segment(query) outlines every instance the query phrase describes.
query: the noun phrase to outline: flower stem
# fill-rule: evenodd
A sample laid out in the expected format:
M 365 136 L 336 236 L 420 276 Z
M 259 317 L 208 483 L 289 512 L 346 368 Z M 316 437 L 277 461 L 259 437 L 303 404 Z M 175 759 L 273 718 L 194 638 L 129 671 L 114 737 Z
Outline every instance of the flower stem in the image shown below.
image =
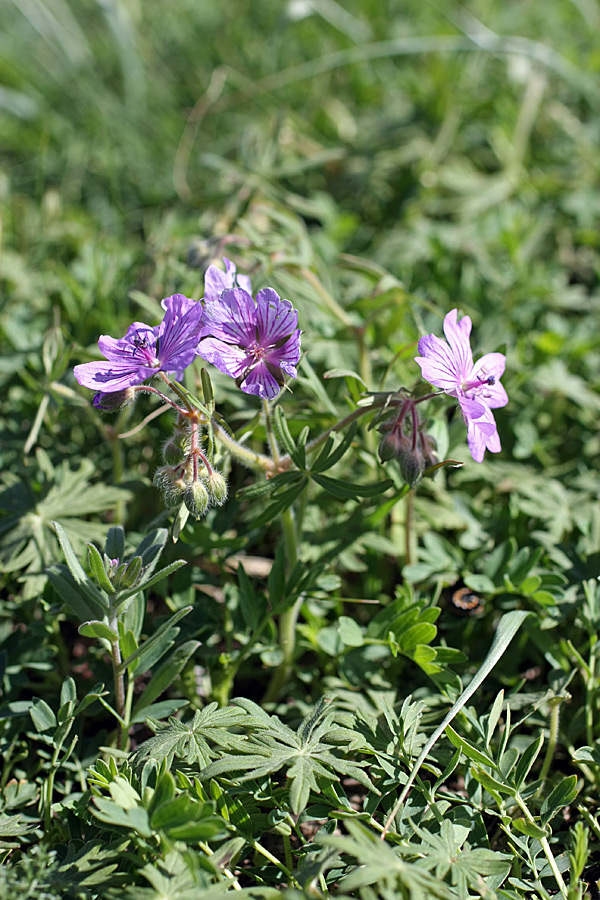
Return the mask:
M 291 675 L 295 649 L 297 619 L 304 599 L 302 593 L 290 608 L 281 613 L 279 624 L 279 644 L 283 657 L 281 662 L 274 672 L 263 699 L 263 703 L 274 702 Z M 289 507 L 281 514 L 281 518 L 287 555 L 287 564 L 288 574 L 292 570 L 298 560 L 298 553 L 296 527 L 292 511 Z
M 121 669 L 122 658 L 118 639 L 111 644 L 111 657 L 113 672 L 115 696 L 115 709 L 120 718 L 126 723 L 126 716 L 125 708 L 126 704 L 125 698 L 124 673 Z M 128 729 L 125 723 L 121 728 L 118 738 L 118 749 L 123 749 L 123 746 L 127 739 Z M 118 620 L 115 612 L 110 621 L 110 627 L 118 632 Z
M 270 457 L 253 451 L 237 442 L 224 428 L 213 420 L 212 426 L 215 435 L 233 457 L 243 464 L 250 468 L 264 472 L 268 474 L 275 474 L 276 470 L 274 460 Z
M 556 697 L 551 702 L 549 740 L 539 777 L 540 785 L 537 791 L 537 796 L 541 795 L 545 781 L 549 771 L 557 744 L 560 715 L 560 708 L 562 701 L 562 697 Z
M 266 433 L 269 445 L 276 470 L 279 468 L 280 455 L 276 436 L 273 427 L 268 400 L 264 397 L 262 401 L 265 420 Z
M 178 382 L 172 381 L 166 376 L 164 372 L 159 372 L 158 374 L 163 381 L 180 399 L 188 412 L 194 412 L 193 408 L 185 394 L 177 383 Z
M 558 887 L 563 900 L 567 900 L 568 896 L 568 890 L 557 864 L 553 853 L 547 838 L 544 837 L 539 840 Z M 532 824 L 536 824 L 534 819 L 526 804 L 517 792 L 515 799 L 524 814 L 525 818 Z

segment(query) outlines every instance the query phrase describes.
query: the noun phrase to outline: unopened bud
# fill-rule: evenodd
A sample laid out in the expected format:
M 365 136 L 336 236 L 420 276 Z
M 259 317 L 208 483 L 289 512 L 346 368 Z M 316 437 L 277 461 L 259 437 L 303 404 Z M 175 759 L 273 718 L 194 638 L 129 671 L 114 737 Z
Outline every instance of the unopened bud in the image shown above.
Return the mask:
M 424 459 L 424 467 L 427 469 L 439 462 L 436 451 L 437 447 L 436 441 L 429 435 L 423 433 L 421 441 Z
M 378 452 L 381 462 L 385 462 L 398 457 L 402 453 L 409 449 L 411 445 L 408 439 L 394 430 L 390 430 L 382 439 L 378 448 Z
M 156 487 L 160 490 L 166 505 L 170 507 L 178 505 L 188 485 L 182 476 L 180 467 L 164 466 L 156 470 L 153 481 Z
M 210 499 L 207 491 L 201 481 L 196 481 L 188 486 L 184 493 L 183 498 L 186 507 L 189 511 L 196 519 L 200 519 L 205 515 L 209 505 Z
M 162 450 L 162 455 L 165 462 L 174 465 L 181 461 L 182 457 L 182 449 L 179 441 L 173 436 L 164 443 Z
M 405 482 L 412 488 L 421 478 L 424 468 L 424 461 L 423 456 L 419 450 L 409 450 L 401 453 L 397 458 L 398 465 L 402 476 Z
M 220 473 L 215 470 L 213 470 L 206 480 L 205 484 L 211 499 L 215 504 L 220 506 L 224 504 L 227 498 L 228 492 L 228 487 L 226 479 Z
M 113 412 L 121 409 L 131 404 L 135 397 L 136 392 L 133 387 L 129 387 L 121 391 L 111 392 L 100 392 L 94 395 L 92 402 L 95 408 L 104 411 L 109 411 Z

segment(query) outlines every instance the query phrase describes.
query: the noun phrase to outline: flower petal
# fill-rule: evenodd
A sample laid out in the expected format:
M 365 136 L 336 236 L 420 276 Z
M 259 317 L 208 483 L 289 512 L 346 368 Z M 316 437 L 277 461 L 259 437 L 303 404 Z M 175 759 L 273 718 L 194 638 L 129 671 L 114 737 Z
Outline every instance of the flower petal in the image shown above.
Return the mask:
M 291 335 L 293 331 L 297 329 L 298 319 L 297 311 L 293 307 L 290 301 L 281 299 L 273 289 L 265 288 L 256 294 L 256 317 L 259 346 L 266 348 Z
M 245 393 L 256 395 L 264 399 L 270 399 L 277 396 L 281 388 L 281 384 L 269 369 L 264 361 L 254 366 L 250 371 L 240 386 Z
M 473 458 L 477 462 L 482 462 L 486 449 L 495 453 L 500 452 L 501 448 L 500 440 L 492 410 L 486 407 L 482 416 L 478 419 L 468 419 L 468 432 L 467 437 L 469 449 Z
M 206 305 L 205 310 L 206 317 L 205 321 L 207 333 L 212 337 L 244 347 L 255 345 L 257 339 L 256 326 L 256 307 L 251 295 L 239 287 L 222 291 L 220 298 Z
M 165 316 L 158 330 L 159 343 L 158 348 L 158 357 L 163 371 L 172 371 L 177 370 L 178 376 L 180 372 L 194 361 L 196 354 L 196 347 L 204 327 L 204 310 L 201 304 L 179 294 L 163 299 L 162 304 L 166 311 Z
M 109 360 L 120 363 L 131 362 L 134 357 L 137 343 L 146 340 L 152 352 L 154 352 L 156 336 L 155 329 L 142 322 L 134 322 L 129 327 L 124 337 L 117 339 L 107 335 L 101 335 L 98 341 L 100 352 Z
M 74 367 L 74 374 L 79 384 L 90 389 L 106 393 L 110 393 L 122 390 L 130 386 L 137 385 L 156 374 L 156 369 L 137 365 L 130 359 L 129 364 L 110 361 L 101 361 L 84 363 Z
M 300 352 L 301 334 L 298 328 L 281 347 L 271 348 L 264 358 L 267 362 L 280 368 L 291 377 L 296 378 L 297 376 L 296 366 L 300 357 Z
M 462 374 L 448 344 L 443 340 L 430 333 L 419 340 L 418 349 L 422 355 L 415 358 L 421 369 L 423 377 L 432 384 L 450 393 L 459 390 L 462 380 Z
M 201 341 L 196 351 L 202 358 L 216 366 L 220 371 L 234 378 L 240 377 L 248 367 L 254 363 L 254 358 L 246 353 L 244 349 L 215 338 L 209 337 Z
M 467 376 L 471 371 L 473 366 L 473 360 L 470 345 L 470 336 L 472 325 L 470 317 L 465 315 L 459 322 L 457 319 L 457 308 L 447 314 L 444 320 L 444 333 L 449 344 L 454 358 L 463 378 Z

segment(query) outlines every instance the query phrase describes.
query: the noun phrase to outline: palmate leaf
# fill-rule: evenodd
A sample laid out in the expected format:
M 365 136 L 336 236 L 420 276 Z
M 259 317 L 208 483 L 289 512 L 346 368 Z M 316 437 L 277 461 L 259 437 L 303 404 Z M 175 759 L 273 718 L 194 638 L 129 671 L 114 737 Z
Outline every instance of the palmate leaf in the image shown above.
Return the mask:
M 77 470 L 71 470 L 65 461 L 54 469 L 45 454 L 39 451 L 37 455 L 40 471 L 34 474 L 29 484 L 20 483 L 13 478 L 5 478 L 6 489 L 0 494 L 0 511 L 8 513 L 0 526 L 0 568 L 7 572 L 19 572 L 25 583 L 24 598 L 29 599 L 37 595 L 46 583 L 46 568 L 62 557 L 54 531 L 53 521 L 59 522 L 67 534 L 76 554 L 81 556 L 87 541 L 103 541 L 108 528 L 104 523 L 87 521 L 81 517 L 94 515 L 113 508 L 122 500 L 131 496 L 125 489 L 90 483 L 95 470 L 92 461 L 84 459 Z M 41 487 L 33 489 L 30 484 L 40 482 Z
M 364 742 L 354 730 L 339 726 L 335 719 L 341 715 L 335 709 L 327 713 L 327 701 L 322 699 L 313 711 L 305 717 L 297 731 L 292 730 L 275 716 L 270 716 L 251 701 L 243 698 L 232 701 L 258 719 L 263 727 L 259 732 L 250 735 L 238 755 L 231 754 L 213 762 L 201 773 L 203 779 L 239 772 L 246 773 L 236 778 L 240 782 L 254 780 L 284 769 L 290 784 L 290 805 L 293 812 L 298 815 L 307 805 L 311 791 L 321 793 L 321 781 L 339 781 L 339 775 L 353 778 L 369 790 L 379 793 L 363 769 L 365 762 L 350 761 L 335 753 L 337 743 L 348 748 L 349 739 Z M 349 714 L 341 714 L 345 721 Z
M 349 835 L 341 836 L 325 836 L 320 840 L 323 845 L 356 860 L 357 865 L 340 879 L 340 888 L 345 891 L 353 891 L 369 885 L 377 885 L 378 889 L 399 897 L 409 896 L 413 900 L 428 900 L 433 897 L 442 900 L 457 900 L 458 895 L 452 888 L 415 864 L 406 862 L 401 858 L 397 850 L 381 840 L 379 834 L 371 831 L 361 823 L 350 818 L 344 821 Z
M 460 895 L 467 894 L 467 888 L 478 884 L 481 878 L 492 875 L 502 879 L 509 874 L 512 856 L 483 848 L 471 849 L 466 840 L 469 830 L 463 824 L 457 824 L 445 819 L 442 823 L 439 834 L 432 833 L 411 823 L 414 832 L 421 842 L 408 845 L 420 857 L 418 864 L 432 873 L 439 879 L 450 877 L 451 882 L 457 886 Z
M 153 765 L 165 759 L 170 767 L 175 758 L 183 761 L 188 765 L 195 765 L 204 768 L 219 754 L 214 748 L 218 747 L 225 750 L 242 750 L 247 739 L 244 735 L 234 734 L 228 729 L 235 728 L 261 728 L 262 723 L 242 709 L 233 707 L 219 709 L 217 703 L 211 703 L 202 710 L 197 710 L 191 723 L 183 723 L 174 718 L 170 718 L 167 723 L 149 722 L 156 731 L 156 735 L 144 742 L 133 755 L 132 764 L 139 769 L 149 764 Z

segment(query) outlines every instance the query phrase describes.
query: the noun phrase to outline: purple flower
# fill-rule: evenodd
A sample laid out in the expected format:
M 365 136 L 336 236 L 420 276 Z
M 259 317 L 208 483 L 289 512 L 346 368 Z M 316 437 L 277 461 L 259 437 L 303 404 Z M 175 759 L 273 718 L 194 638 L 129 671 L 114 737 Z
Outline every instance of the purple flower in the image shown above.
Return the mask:
M 237 274 L 236 268 L 235 264 L 226 258 L 222 258 L 226 268 L 225 272 L 216 265 L 210 265 L 205 272 L 204 287 L 204 300 L 211 302 L 218 299 L 224 290 L 231 289 L 239 287 L 251 295 L 252 289 L 249 277 L 241 274 Z
M 505 406 L 508 402 L 507 394 L 499 380 L 505 369 L 506 357 L 500 353 L 487 353 L 474 364 L 469 340 L 472 325 L 470 317 L 465 316 L 458 322 L 456 308 L 446 315 L 443 326 L 446 342 L 432 334 L 421 337 L 418 346 L 421 356 L 414 358 L 421 368 L 423 377 L 432 384 L 443 389 L 448 394 L 458 399 L 468 431 L 468 445 L 474 461 L 482 462 L 485 451 L 498 452 L 502 449 L 492 409 Z
M 300 354 L 300 331 L 297 327 L 297 312 L 289 301 L 281 299 L 273 289 L 266 288 L 258 292 L 255 302 L 250 293 L 240 287 L 224 290 L 219 298 L 205 304 L 206 337 L 201 340 L 197 350 L 200 356 L 236 380 L 243 391 L 267 399 L 276 396 L 284 382 L 284 373 L 296 378 L 296 367 Z
M 161 324 L 153 327 L 140 322 L 134 322 L 128 329 L 124 337 L 119 339 L 104 335 L 99 338 L 98 345 L 106 360 L 81 364 L 74 367 L 75 377 L 82 386 L 99 391 L 103 394 L 125 391 L 129 387 L 140 384 L 161 371 L 173 373 L 178 380 L 182 377 L 184 369 L 192 363 L 196 355 L 195 350 L 203 330 L 203 319 L 204 313 L 202 305 L 180 294 L 176 294 L 161 301 L 166 312 Z

